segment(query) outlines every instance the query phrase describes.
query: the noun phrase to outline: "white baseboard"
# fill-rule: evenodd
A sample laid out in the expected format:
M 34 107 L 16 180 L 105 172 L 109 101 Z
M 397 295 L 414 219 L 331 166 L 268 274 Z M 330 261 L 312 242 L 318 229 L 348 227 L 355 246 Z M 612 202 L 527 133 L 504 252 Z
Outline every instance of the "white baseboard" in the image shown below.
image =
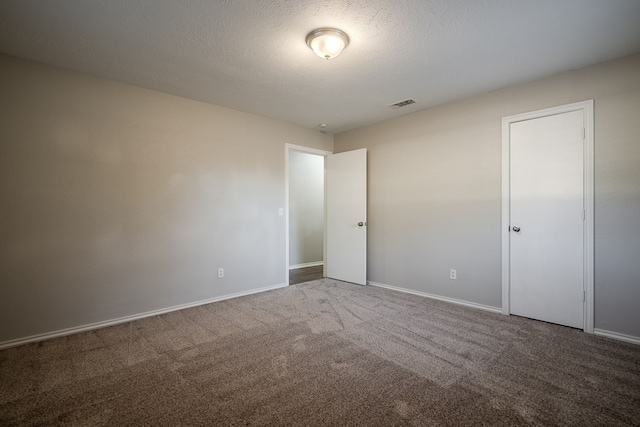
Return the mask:
M 633 336 L 614 332 L 609 331 L 600 329 L 594 329 L 594 335 L 601 336 L 614 339 L 631 343 L 638 345 L 640 345 L 640 337 Z
M 283 283 L 275 285 L 232 294 L 180 305 L 133 315 L 123 317 L 60 330 L 7 341 L 0 342 L 0 350 L 21 345 L 74 334 L 106 327 L 150 317 L 184 309 L 253 294 L 277 289 L 289 286 Z
M 457 299 L 439 296 L 422 292 L 394 286 L 368 281 L 369 285 L 393 290 L 401 292 L 437 300 L 482 310 L 489 311 L 494 313 L 501 314 L 503 309 L 495 307 L 480 304 Z
M 323 266 L 324 264 L 323 260 L 318 262 L 313 262 L 300 264 L 294 265 L 289 266 L 289 270 L 299 269 L 304 268 L 318 266 Z

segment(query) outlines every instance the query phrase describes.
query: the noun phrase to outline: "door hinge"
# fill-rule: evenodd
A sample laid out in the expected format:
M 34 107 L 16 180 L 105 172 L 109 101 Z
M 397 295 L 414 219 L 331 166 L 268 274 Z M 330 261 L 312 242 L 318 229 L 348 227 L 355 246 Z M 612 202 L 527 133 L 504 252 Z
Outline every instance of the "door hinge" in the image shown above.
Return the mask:
M 584 127 L 582 129 L 582 138 L 583 140 L 586 139 L 586 131 Z
M 587 220 L 586 219 L 586 210 L 583 209 L 583 221 Z
M 585 302 L 586 300 L 586 291 L 583 290 L 582 293 L 582 302 Z

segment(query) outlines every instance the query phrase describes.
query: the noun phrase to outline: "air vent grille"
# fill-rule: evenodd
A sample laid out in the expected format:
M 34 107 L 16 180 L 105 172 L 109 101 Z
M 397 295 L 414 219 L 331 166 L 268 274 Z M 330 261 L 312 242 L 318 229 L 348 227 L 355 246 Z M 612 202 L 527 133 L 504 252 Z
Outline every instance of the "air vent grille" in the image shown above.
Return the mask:
M 412 99 L 408 99 L 392 104 L 388 105 L 389 108 L 395 109 L 404 107 L 408 105 L 415 104 L 416 102 Z

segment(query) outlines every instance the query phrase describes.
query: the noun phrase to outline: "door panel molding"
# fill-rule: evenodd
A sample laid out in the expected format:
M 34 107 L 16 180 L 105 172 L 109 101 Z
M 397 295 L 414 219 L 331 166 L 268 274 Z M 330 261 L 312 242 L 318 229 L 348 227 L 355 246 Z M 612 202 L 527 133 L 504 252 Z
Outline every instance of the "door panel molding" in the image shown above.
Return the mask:
M 585 140 L 584 159 L 584 198 L 585 218 L 583 230 L 584 236 L 584 285 L 585 297 L 583 314 L 584 318 L 584 331 L 588 333 L 594 333 L 594 100 L 585 101 L 504 117 L 502 121 L 502 231 L 502 314 L 510 315 L 510 241 L 509 237 L 510 215 L 510 142 L 511 138 L 510 131 L 512 123 L 576 111 L 582 111 L 584 116 Z

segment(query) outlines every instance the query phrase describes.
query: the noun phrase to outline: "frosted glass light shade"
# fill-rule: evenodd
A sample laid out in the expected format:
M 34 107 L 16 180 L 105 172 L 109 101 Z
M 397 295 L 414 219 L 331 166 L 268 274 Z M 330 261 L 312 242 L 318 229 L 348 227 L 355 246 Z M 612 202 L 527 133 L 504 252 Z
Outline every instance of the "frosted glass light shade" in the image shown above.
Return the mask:
M 324 59 L 331 59 L 339 55 L 342 51 L 349 43 L 349 38 L 346 33 L 334 28 L 318 28 L 307 35 L 306 42 L 309 47 L 320 57 Z

